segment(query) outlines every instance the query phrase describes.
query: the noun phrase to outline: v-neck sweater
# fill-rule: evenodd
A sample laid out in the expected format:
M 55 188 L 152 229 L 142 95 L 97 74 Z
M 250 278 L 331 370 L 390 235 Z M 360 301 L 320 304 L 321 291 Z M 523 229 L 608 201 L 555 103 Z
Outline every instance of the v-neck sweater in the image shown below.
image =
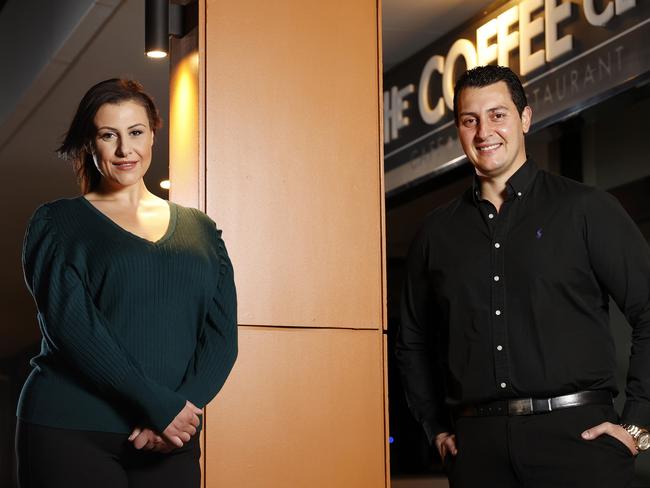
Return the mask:
M 148 425 L 161 433 L 189 400 L 201 409 L 218 393 L 232 368 L 237 354 L 236 298 L 232 267 L 220 231 L 209 217 L 197 210 L 170 203 L 170 219 L 166 233 L 154 243 L 125 230 L 82 197 L 52 201 L 38 208 L 29 223 L 23 246 L 23 266 L 26 283 L 36 302 L 38 322 L 43 336 L 40 353 L 31 361 L 33 369 L 24 386 L 18 404 L 17 415 L 24 421 L 53 427 L 128 434 L 136 425 Z

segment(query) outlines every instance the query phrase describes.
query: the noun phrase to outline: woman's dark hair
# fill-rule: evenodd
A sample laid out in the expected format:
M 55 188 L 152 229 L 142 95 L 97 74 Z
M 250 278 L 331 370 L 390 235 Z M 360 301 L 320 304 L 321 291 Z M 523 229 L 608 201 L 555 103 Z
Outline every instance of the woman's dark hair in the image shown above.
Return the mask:
M 466 88 L 478 88 L 488 86 L 503 80 L 506 83 L 512 100 L 518 111 L 520 118 L 524 109 L 528 104 L 526 95 L 520 80 L 516 74 L 507 67 L 491 65 L 486 65 L 473 68 L 465 72 L 457 81 L 454 90 L 454 98 L 453 105 L 455 122 L 458 126 L 458 102 L 461 91 Z
M 117 104 L 128 101 L 134 101 L 146 108 L 150 128 L 154 132 L 162 126 L 162 120 L 152 98 L 144 90 L 142 85 L 138 82 L 133 80 L 113 78 L 99 83 L 90 88 L 83 97 L 61 145 L 57 150 L 60 157 L 71 161 L 83 194 L 93 191 L 99 183 L 101 176 L 94 163 L 92 154 L 93 148 L 93 141 L 97 129 L 94 123 L 95 116 L 100 107 L 105 104 Z

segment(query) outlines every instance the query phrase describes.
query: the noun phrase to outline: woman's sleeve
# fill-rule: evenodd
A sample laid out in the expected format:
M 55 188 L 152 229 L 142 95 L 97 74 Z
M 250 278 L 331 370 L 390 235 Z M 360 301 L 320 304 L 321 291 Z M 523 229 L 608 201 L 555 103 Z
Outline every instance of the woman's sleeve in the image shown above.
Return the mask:
M 219 278 L 217 288 L 212 298 L 205 322 L 199 337 L 195 353 L 178 392 L 201 409 L 216 396 L 225 382 L 233 366 L 237 356 L 237 303 L 233 272 L 233 268 L 221 236 L 221 231 L 216 231 L 216 244 L 219 257 Z
M 84 285 L 81 273 L 67 262 L 50 216 L 50 209 L 46 205 L 39 208 L 30 221 L 23 247 L 23 266 L 26 283 L 36 302 L 39 325 L 47 347 L 68 361 L 74 369 L 108 395 L 120 395 L 142 410 L 143 414 L 155 429 L 162 432 L 185 405 L 185 399 L 179 394 L 157 383 L 146 376 L 138 364 L 121 345 L 118 338 L 112 335 L 110 325 L 94 304 Z

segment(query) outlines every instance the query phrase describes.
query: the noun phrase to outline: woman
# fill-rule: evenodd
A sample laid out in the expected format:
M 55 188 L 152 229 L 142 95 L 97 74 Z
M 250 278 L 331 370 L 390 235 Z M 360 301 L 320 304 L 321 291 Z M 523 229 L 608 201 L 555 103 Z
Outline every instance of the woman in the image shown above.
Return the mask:
M 113 78 L 93 86 L 82 99 L 59 153 L 73 162 L 83 193 L 79 198 L 55 200 L 40 207 L 30 221 L 24 242 L 23 265 L 27 284 L 36 302 L 43 339 L 41 353 L 31 361 L 34 368 L 25 384 L 18 404 L 17 450 L 20 487 L 199 487 L 200 481 L 198 434 L 201 409 L 217 394 L 233 366 L 237 353 L 236 300 L 232 267 L 219 231 L 209 218 L 195 209 L 181 207 L 152 195 L 142 180 L 151 162 L 154 136 L 161 123 L 155 104 L 137 82 Z

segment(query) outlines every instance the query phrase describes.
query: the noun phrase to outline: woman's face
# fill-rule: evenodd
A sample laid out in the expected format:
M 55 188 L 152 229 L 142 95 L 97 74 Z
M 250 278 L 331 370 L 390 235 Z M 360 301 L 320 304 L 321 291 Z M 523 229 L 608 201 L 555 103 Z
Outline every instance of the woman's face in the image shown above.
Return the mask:
M 102 176 L 102 184 L 117 189 L 139 184 L 150 165 L 152 157 L 152 148 L 154 136 L 150 127 L 146 109 L 140 104 L 134 101 L 125 101 L 116 104 L 106 103 L 99 108 L 94 119 L 96 129 L 93 156 L 97 168 Z

